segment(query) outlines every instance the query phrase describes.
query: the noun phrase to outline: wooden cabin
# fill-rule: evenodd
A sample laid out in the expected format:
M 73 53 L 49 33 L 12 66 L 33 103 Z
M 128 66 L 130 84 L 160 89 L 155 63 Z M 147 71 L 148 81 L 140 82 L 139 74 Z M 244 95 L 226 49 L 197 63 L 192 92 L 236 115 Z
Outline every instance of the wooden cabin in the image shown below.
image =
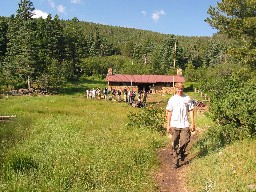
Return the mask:
M 181 75 L 140 75 L 118 74 L 112 74 L 110 70 L 106 78 L 108 82 L 108 89 L 110 90 L 114 89 L 116 90 L 120 89 L 122 92 L 124 89 L 131 90 L 137 92 L 141 90 L 149 93 L 153 93 L 166 94 L 166 93 L 171 94 L 174 92 L 174 84 L 178 82 L 185 82 L 185 78 Z

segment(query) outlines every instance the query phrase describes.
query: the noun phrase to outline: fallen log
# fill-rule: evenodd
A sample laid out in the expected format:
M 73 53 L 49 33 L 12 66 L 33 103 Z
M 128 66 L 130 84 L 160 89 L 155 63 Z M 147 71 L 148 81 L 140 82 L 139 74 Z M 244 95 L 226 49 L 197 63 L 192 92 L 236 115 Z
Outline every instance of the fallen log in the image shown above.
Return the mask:
M 10 116 L 0 116 L 0 120 L 9 120 L 13 118 L 16 118 L 16 115 L 12 115 Z

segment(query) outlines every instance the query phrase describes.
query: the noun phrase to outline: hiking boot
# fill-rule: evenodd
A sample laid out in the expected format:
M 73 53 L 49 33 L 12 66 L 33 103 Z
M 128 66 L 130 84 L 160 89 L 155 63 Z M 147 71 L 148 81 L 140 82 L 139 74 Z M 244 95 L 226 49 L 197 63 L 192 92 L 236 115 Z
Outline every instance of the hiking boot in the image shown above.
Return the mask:
M 181 154 L 180 156 L 180 160 L 183 161 L 184 161 L 187 155 L 188 154 Z

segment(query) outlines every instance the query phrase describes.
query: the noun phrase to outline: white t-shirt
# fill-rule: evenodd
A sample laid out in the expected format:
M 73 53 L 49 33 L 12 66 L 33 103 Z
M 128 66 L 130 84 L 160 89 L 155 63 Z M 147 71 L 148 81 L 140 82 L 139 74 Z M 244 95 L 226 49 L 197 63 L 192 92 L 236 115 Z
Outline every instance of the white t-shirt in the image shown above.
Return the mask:
M 183 94 L 182 96 L 176 95 L 172 96 L 169 100 L 166 109 L 167 110 L 172 112 L 171 120 L 170 121 L 170 126 L 173 127 L 180 128 L 184 128 L 189 127 L 188 112 L 189 111 L 193 109 L 194 107 L 193 101 L 190 98 L 190 97 Z

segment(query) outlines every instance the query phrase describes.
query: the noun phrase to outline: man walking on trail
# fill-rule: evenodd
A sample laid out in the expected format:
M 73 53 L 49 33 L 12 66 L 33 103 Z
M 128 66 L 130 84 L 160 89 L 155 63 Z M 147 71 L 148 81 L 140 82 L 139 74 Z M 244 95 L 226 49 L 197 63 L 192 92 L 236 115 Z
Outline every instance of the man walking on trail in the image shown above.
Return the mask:
M 194 113 L 193 108 L 194 110 L 193 101 L 190 99 L 191 98 L 183 93 L 184 87 L 185 86 L 181 83 L 177 83 L 176 82 L 175 87 L 176 94 L 169 99 L 166 109 L 167 113 L 167 132 L 171 132 L 172 134 L 173 148 L 173 168 L 176 168 L 175 169 L 179 167 L 179 160 L 184 161 L 185 157 L 186 148 L 190 140 L 191 131 L 195 131 L 194 120 Z M 187 116 L 190 116 L 191 121 L 189 124 L 189 117 Z

